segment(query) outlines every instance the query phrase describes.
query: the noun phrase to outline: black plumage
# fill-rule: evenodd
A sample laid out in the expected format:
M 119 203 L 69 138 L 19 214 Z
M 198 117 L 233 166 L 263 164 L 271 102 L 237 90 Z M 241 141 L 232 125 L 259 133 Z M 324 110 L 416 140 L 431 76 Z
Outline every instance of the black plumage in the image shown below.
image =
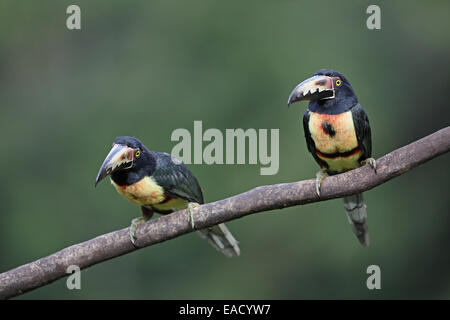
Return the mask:
M 195 229 L 192 210 L 196 205 L 204 203 L 203 192 L 197 180 L 191 171 L 180 161 L 166 153 L 148 150 L 136 137 L 123 136 L 115 139 L 111 150 L 102 165 L 98 173 L 95 184 L 109 175 L 117 191 L 129 201 L 141 207 L 142 217 L 133 219 L 130 228 L 130 240 L 135 245 L 137 225 L 151 218 L 154 212 L 162 214 L 168 214 L 178 210 L 187 208 L 188 220 Z M 218 250 L 229 257 L 241 254 L 238 243 L 229 230 L 223 223 L 197 232 L 205 238 Z
M 303 119 L 303 127 L 308 150 L 313 156 L 317 163 L 323 168 L 327 168 L 328 164 L 317 156 L 317 150 L 309 129 L 310 113 L 313 112 L 318 114 L 337 115 L 342 114 L 351 110 L 356 137 L 358 142 L 358 146 L 362 151 L 360 155 L 359 162 L 371 157 L 372 151 L 371 130 L 367 114 L 359 103 L 353 89 L 347 79 L 341 74 L 335 71 L 326 69 L 323 69 L 316 72 L 314 75 L 323 75 L 331 77 L 339 77 L 342 81 L 342 85 L 335 90 L 335 98 L 322 100 L 311 100 L 305 113 Z M 331 126 L 328 122 L 323 122 L 324 131 L 332 137 L 335 136 L 337 129 Z M 330 155 L 335 157 L 340 155 L 346 156 L 345 152 Z M 335 174 L 340 172 L 328 171 L 328 174 Z M 351 153 L 354 150 L 346 150 Z
M 135 159 L 134 163 L 132 168 L 125 170 L 120 170 L 111 174 L 111 179 L 120 186 L 131 185 L 139 181 L 146 176 L 152 177 L 158 185 L 162 187 L 167 198 L 180 198 L 190 202 L 195 202 L 200 204 L 204 203 L 203 193 L 197 180 L 190 170 L 181 162 L 175 159 L 169 154 L 161 152 L 151 151 L 144 146 L 139 140 L 133 137 L 117 137 L 114 142 L 116 144 L 123 144 L 134 149 L 138 149 L 141 153 L 139 157 Z M 156 208 L 154 212 L 159 212 Z
M 362 106 L 358 102 L 358 104 L 354 106 L 351 110 L 355 129 L 356 137 L 358 142 L 358 146 L 363 150 L 362 155 L 360 161 L 364 160 L 372 156 L 372 147 L 371 130 L 368 117 Z
M 316 184 L 317 193 L 320 197 L 320 185 L 326 173 L 333 175 L 357 168 L 368 161 L 376 170 L 376 163 L 372 157 L 372 150 L 371 129 L 367 115 L 361 106 L 348 80 L 341 74 L 335 71 L 327 69 L 323 69 L 318 71 L 310 78 L 300 83 L 292 92 L 288 100 L 288 105 L 298 101 L 310 100 L 309 105 L 303 117 L 303 123 L 304 133 L 308 150 L 322 169 L 317 175 Z M 346 211 L 353 230 L 361 243 L 365 246 L 369 246 L 369 239 L 367 223 L 367 213 L 362 194 L 357 194 L 343 198 Z

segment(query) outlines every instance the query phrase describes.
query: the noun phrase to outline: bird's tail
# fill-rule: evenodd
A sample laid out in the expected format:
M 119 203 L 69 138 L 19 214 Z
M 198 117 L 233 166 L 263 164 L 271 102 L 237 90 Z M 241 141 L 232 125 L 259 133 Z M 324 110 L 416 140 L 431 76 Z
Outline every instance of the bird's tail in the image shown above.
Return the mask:
M 214 247 L 228 257 L 239 256 L 240 254 L 240 249 L 238 245 L 238 241 L 234 237 L 225 225 L 226 224 L 221 224 L 205 229 L 198 231 L 198 234 L 202 237 L 207 239 L 211 244 Z
M 349 222 L 353 231 L 362 245 L 368 247 L 370 243 L 369 236 L 367 220 L 367 215 L 366 206 L 363 199 L 363 193 L 353 195 L 349 196 L 343 198 L 345 208 Z

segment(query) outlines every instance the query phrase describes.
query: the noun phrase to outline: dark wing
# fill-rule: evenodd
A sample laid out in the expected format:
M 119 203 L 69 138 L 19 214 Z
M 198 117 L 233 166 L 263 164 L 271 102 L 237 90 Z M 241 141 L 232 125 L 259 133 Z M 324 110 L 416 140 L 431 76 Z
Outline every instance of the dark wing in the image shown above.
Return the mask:
M 315 145 L 313 140 L 312 139 L 311 134 L 309 129 L 310 111 L 307 109 L 303 117 L 303 122 L 304 132 L 308 150 L 310 152 L 313 154 L 315 154 Z
M 303 117 L 303 124 L 305 137 L 308 150 L 313 156 L 316 161 L 322 168 L 326 168 L 328 167 L 327 163 L 322 160 L 317 156 L 315 144 L 311 136 L 311 134 L 309 128 L 310 113 L 309 109 L 307 109 Z
M 368 118 L 366 113 L 360 104 L 358 104 L 351 109 L 358 145 L 363 151 L 363 155 L 361 159 L 362 160 L 366 159 L 371 157 L 372 152 L 371 130 Z
M 204 202 L 202 191 L 197 180 L 190 170 L 181 162 L 173 162 L 170 154 L 159 152 L 153 152 L 156 156 L 156 166 L 155 171 L 151 174 L 156 183 L 164 189 L 166 195 L 170 197 L 183 199 L 192 202 L 203 204 Z

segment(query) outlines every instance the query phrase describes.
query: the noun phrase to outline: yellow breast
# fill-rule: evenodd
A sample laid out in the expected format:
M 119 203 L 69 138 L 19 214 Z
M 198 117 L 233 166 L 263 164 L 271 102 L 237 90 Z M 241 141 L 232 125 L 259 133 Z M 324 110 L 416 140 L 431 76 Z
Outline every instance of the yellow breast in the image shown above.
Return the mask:
M 321 154 L 317 154 L 318 157 L 327 163 L 328 167 L 328 170 L 334 172 L 338 172 L 338 173 L 354 169 L 358 167 L 359 167 L 359 159 L 361 155 L 360 150 L 356 150 L 358 151 L 346 157 L 337 156 L 339 157 L 331 158 L 325 157 Z
M 319 113 L 310 112 L 309 129 L 312 138 L 315 144 L 316 149 L 323 153 L 330 154 L 347 152 L 357 147 L 358 145 L 353 121 L 351 111 L 349 111 L 344 113 L 335 115 L 319 114 Z
M 164 191 L 162 187 L 156 184 L 156 182 L 150 177 L 145 177 L 134 184 L 127 186 L 118 186 L 115 182 L 111 180 L 111 182 L 119 193 L 124 197 L 131 202 L 140 206 L 152 205 L 157 204 L 165 200 Z
M 159 204 L 153 205 L 153 208 L 160 211 L 165 211 L 174 210 L 174 211 L 187 208 L 188 204 L 188 201 L 178 198 L 172 198 L 174 199 L 169 199 L 169 200 Z

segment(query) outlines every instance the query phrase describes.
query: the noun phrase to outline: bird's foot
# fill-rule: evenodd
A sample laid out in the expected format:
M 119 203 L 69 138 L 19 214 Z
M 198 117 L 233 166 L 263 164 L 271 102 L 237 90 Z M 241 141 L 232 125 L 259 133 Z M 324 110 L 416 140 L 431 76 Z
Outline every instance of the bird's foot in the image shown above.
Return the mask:
M 142 217 L 134 218 L 132 221 L 129 230 L 130 239 L 132 243 L 136 248 L 137 246 L 135 240 L 137 239 L 136 234 L 136 232 L 138 225 L 149 220 L 151 218 L 146 216 L 140 216 Z
M 364 160 L 360 163 L 363 165 L 369 164 L 373 169 L 375 172 L 376 173 L 377 173 L 377 169 L 376 160 L 373 158 L 368 158 Z
M 320 188 L 321 184 L 323 181 L 328 175 L 326 172 L 326 169 L 321 169 L 318 173 L 317 171 L 315 183 L 316 191 L 317 194 L 320 198 Z
M 190 202 L 188 205 L 187 211 L 188 215 L 188 220 L 191 225 L 192 229 L 195 230 L 195 224 L 193 215 L 194 211 L 195 208 L 199 206 L 199 204 L 194 202 Z

